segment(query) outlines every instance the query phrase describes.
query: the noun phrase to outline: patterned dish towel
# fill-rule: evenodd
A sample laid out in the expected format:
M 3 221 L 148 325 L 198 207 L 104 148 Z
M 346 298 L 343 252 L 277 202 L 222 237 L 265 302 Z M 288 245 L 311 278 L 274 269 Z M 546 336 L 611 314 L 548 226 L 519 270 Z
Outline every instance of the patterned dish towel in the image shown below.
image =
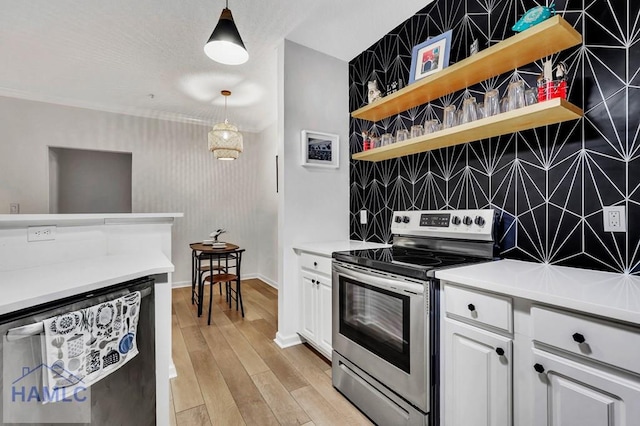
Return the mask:
M 44 320 L 43 351 L 43 359 L 45 363 L 43 370 L 43 383 L 51 391 L 65 387 L 67 394 L 85 389 L 118 369 L 138 354 L 136 339 L 141 297 L 140 292 L 133 292 L 117 299 L 73 312 L 70 312 Z

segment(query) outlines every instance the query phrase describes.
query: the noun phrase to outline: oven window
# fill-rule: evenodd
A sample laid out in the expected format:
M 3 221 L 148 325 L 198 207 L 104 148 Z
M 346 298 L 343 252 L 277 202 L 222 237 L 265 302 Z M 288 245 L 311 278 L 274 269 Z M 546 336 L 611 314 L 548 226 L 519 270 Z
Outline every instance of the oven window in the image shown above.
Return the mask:
M 410 297 L 369 285 L 341 276 L 339 280 L 339 333 L 404 371 L 410 374 L 410 359 L 409 355 L 410 341 L 409 335 Z

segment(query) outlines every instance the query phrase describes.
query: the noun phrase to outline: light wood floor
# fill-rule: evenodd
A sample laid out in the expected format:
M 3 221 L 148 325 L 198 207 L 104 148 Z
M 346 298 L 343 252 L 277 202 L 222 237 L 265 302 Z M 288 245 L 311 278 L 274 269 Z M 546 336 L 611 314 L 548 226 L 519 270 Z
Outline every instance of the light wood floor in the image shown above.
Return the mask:
M 234 309 L 229 309 L 215 287 L 211 326 L 206 325 L 206 306 L 202 318 L 197 318 L 195 306 L 190 303 L 190 288 L 174 289 L 172 316 L 173 358 L 179 376 L 171 381 L 171 425 L 178 425 L 371 425 L 369 421 L 331 386 L 331 367 L 328 361 L 304 344 L 282 350 L 273 341 L 277 328 L 277 291 L 260 280 L 245 280 L 242 287 L 245 310 L 245 319 Z M 208 301 L 208 292 L 204 299 Z

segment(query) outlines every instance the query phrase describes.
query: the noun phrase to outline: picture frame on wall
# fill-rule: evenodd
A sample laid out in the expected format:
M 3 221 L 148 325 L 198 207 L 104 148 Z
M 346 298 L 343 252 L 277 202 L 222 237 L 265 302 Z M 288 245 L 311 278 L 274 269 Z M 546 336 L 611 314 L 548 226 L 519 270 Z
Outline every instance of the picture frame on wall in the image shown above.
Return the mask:
M 448 67 L 449 63 L 449 58 L 452 40 L 452 29 L 442 34 L 431 38 L 413 47 L 412 52 L 412 59 L 409 82 L 412 83 Z
M 329 133 L 307 130 L 302 130 L 301 135 L 301 147 L 302 159 L 301 164 L 306 167 L 335 168 L 339 168 L 339 135 Z

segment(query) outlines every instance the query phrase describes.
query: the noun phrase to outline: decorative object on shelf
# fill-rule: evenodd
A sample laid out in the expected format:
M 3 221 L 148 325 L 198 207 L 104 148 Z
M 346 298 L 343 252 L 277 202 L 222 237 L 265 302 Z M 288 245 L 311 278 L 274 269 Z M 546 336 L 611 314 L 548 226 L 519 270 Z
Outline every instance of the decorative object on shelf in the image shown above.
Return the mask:
M 214 61 L 228 65 L 239 65 L 247 62 L 249 55 L 236 26 L 230 9 L 228 9 L 228 0 L 227 0 L 218 22 L 215 28 L 204 47 L 205 54 Z
M 404 87 L 404 82 L 401 78 L 399 80 L 391 82 L 391 83 L 387 85 L 386 96 L 396 92 Z
M 564 62 L 560 62 L 556 67 L 556 77 L 554 80 L 552 69 L 553 69 L 550 59 L 544 63 L 544 72 L 537 78 L 538 98 L 538 102 L 542 102 L 551 99 L 558 98 L 567 99 L 567 92 L 568 90 L 566 78 L 567 71 L 567 67 Z
M 412 54 L 412 61 L 410 71 L 410 78 L 409 82 L 412 83 L 427 76 L 446 68 L 449 64 L 449 54 L 451 46 L 452 29 L 440 35 L 431 38 L 413 47 Z
M 382 94 L 377 85 L 377 80 L 373 80 L 368 82 L 368 103 L 370 104 L 382 98 Z
M 369 134 L 367 131 L 363 131 L 362 133 L 363 141 L 363 151 L 365 151 L 371 149 L 371 142 L 369 138 Z
M 339 168 L 339 136 L 335 134 L 306 130 L 302 130 L 301 135 L 301 148 L 302 160 L 301 164 L 305 166 L 329 168 Z
M 543 6 L 537 6 L 527 11 L 521 18 L 511 29 L 516 32 L 521 32 L 548 19 L 555 14 L 555 6 L 553 2 L 552 4 L 547 7 Z
M 237 126 L 230 124 L 227 118 L 227 97 L 231 95 L 231 91 L 224 90 L 220 92 L 224 96 L 225 104 L 225 119 L 223 123 L 219 123 L 213 126 L 212 130 L 208 133 L 208 144 L 209 150 L 213 152 L 215 157 L 220 160 L 233 160 L 238 158 L 240 153 L 243 152 L 243 136 L 238 130 Z

